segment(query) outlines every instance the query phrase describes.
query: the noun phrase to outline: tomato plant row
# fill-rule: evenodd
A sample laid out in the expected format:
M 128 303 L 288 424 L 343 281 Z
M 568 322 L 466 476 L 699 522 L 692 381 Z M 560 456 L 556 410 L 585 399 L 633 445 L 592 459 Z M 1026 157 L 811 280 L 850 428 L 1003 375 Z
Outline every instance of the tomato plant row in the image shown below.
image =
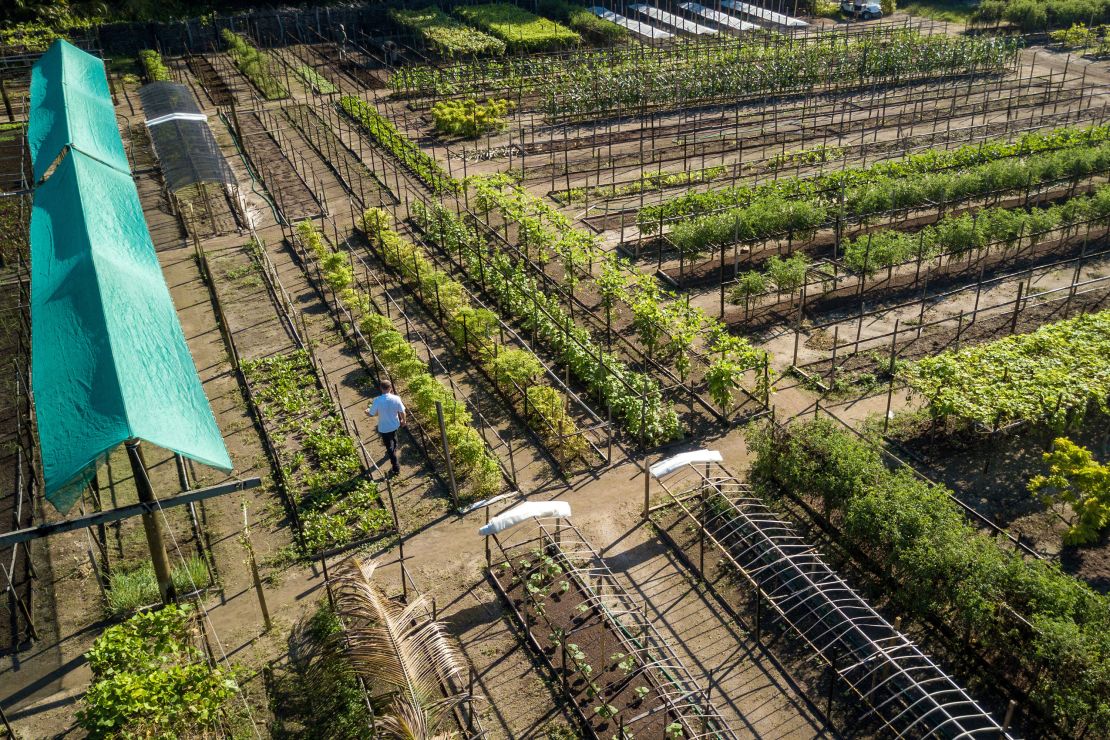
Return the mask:
M 467 502 L 484 498 L 497 493 L 503 486 L 501 467 L 473 425 L 473 418 L 463 402 L 458 401 L 450 390 L 437 381 L 401 332 L 394 328 L 389 318 L 373 311 L 370 296 L 357 288 L 347 257 L 332 248 L 311 222 L 305 221 L 297 226 L 297 237 L 309 253 L 314 256 L 328 286 L 333 290 L 337 300 L 359 319 L 359 327 L 373 350 L 376 358 L 386 369 L 398 390 L 410 401 L 410 412 L 424 428 L 438 428 L 436 403 L 441 402 L 446 426 L 448 444 L 456 476 L 460 482 L 459 499 Z
M 572 291 L 581 280 L 590 280 L 597 291 L 609 323 L 613 309 L 623 307 L 630 312 L 632 324 L 648 357 L 672 361 L 682 381 L 686 381 L 696 356 L 708 357 L 707 380 L 713 400 L 725 414 L 730 412 L 744 372 L 763 369 L 767 363 L 767 354 L 755 349 L 745 340 L 730 336 L 723 324 L 669 291 L 663 290 L 653 276 L 641 273 L 625 260 L 602 248 L 597 237 L 573 226 L 569 219 L 542 199 L 536 197 L 504 175 L 469 178 L 466 185 L 474 190 L 476 207 L 483 212 L 497 210 L 506 221 L 517 224 L 519 244 L 542 264 L 556 256 L 564 266 L 563 282 Z M 769 391 L 769 374 L 757 375 L 755 392 L 765 396 Z M 599 275 L 594 278 L 594 265 Z
M 853 239 L 845 239 L 841 246 L 842 260 L 854 273 L 871 276 L 879 269 L 919 259 L 926 259 L 940 255 L 956 255 L 998 244 L 1004 245 L 1008 249 L 1035 245 L 1049 232 L 1059 229 L 1068 231 L 1084 223 L 1106 224 L 1110 219 L 1110 186 L 1102 185 L 1092 195 L 1073 197 L 1060 204 L 1026 211 L 1019 208 L 988 208 L 945 218 L 914 233 L 886 229 Z
M 464 287 L 435 265 L 423 248 L 405 239 L 392 229 L 392 217 L 381 209 L 367 209 L 358 225 L 382 259 L 420 298 L 431 311 L 441 316 L 449 333 L 459 347 L 476 361 L 512 402 L 517 411 L 537 433 L 554 456 L 565 466 L 584 459 L 590 447 L 567 412 L 568 402 L 564 394 L 544 381 L 543 367 L 532 352 L 502 346 L 497 339 L 498 318 L 492 311 L 473 306 Z
M 949 625 L 965 642 L 979 646 L 986 654 L 1009 669 L 1015 681 L 1026 686 L 1033 701 L 1071 737 L 1102 737 L 1110 733 L 1110 671 L 1110 600 L 1044 560 L 1025 560 L 1016 552 L 1001 549 L 997 541 L 968 523 L 943 487 L 922 482 L 905 469 L 893 473 L 873 448 L 825 419 L 783 427 L 768 427 L 751 434 L 750 443 L 756 455 L 751 475 L 759 493 L 772 497 L 785 492 L 796 498 L 821 497 L 846 546 L 865 555 L 899 586 L 888 593 L 895 607 L 913 617 Z M 976 375 L 978 368 L 968 367 L 965 374 Z
M 413 205 L 414 219 L 430 240 L 455 257 L 475 282 L 482 285 L 495 298 L 502 315 L 511 317 L 533 333 L 536 341 L 549 349 L 577 378 L 610 407 L 617 422 L 635 439 L 652 445 L 681 437 L 682 429 L 676 414 L 663 400 L 658 384 L 648 376 L 631 370 L 615 356 L 594 342 L 588 331 L 577 326 L 561 306 L 557 297 L 548 294 L 527 274 L 520 262 L 489 249 L 488 245 L 452 211 L 439 204 L 428 206 L 416 201 Z
M 966 145 L 950 150 L 934 149 L 864 167 L 845 168 L 813 176 L 784 178 L 757 185 L 742 185 L 702 192 L 687 193 L 657 204 L 642 208 L 638 215 L 638 227 L 646 234 L 656 233 L 661 225 L 716 212 L 732 207 L 749 205 L 755 198 L 773 195 L 796 197 L 822 196 L 835 200 L 842 189 L 865 185 L 877 179 L 902 177 L 940 172 L 948 169 L 968 167 L 1010 157 L 1019 157 L 1084 144 L 1092 145 L 1110 140 L 1110 124 L 1085 127 L 1068 127 L 1026 133 L 1012 140 L 999 140 Z
M 866 219 L 875 215 L 931 207 L 943 207 L 984 197 L 1025 190 L 1066 180 L 1074 186 L 1082 179 L 1110 169 L 1110 141 L 1092 145 L 1082 142 L 1071 147 L 1027 156 L 999 159 L 968 167 L 956 167 L 937 172 L 923 172 L 916 177 L 894 176 L 875 176 L 865 183 L 814 196 L 791 197 L 778 192 L 754 198 L 749 205 L 679 223 L 670 234 L 671 240 L 682 253 L 697 254 L 715 246 L 737 242 L 757 242 L 772 238 L 807 239 L 819 228 L 840 219 Z
M 445 68 L 419 66 L 403 68 L 392 76 L 394 90 L 427 94 L 476 94 L 494 89 L 541 95 L 540 108 L 549 115 L 592 116 L 615 110 L 708 103 L 840 85 L 1001 70 L 1015 63 L 1019 46 L 1014 40 L 991 37 L 952 37 L 902 30 L 860 34 L 851 38 L 837 36 L 798 38 L 770 34 L 755 40 L 731 38 L 712 44 L 679 43 L 660 49 L 628 48 L 589 50 L 567 57 L 474 62 Z

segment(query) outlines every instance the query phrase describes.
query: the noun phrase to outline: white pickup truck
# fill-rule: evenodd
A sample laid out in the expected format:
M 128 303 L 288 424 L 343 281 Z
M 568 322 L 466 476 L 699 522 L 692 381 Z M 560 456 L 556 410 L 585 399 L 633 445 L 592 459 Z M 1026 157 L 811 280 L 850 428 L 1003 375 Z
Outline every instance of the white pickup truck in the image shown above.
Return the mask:
M 865 20 L 881 18 L 883 14 L 880 3 L 867 0 L 841 0 L 841 9 L 843 13 Z

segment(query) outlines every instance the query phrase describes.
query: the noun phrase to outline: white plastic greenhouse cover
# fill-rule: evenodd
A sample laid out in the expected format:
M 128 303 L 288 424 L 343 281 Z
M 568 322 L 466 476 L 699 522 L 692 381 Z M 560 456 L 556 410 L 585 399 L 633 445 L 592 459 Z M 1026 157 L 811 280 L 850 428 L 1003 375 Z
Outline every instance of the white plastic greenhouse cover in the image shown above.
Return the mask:
M 678 454 L 652 465 L 649 470 L 651 475 L 658 479 L 686 465 L 705 462 L 720 462 L 724 459 L 719 451 L 702 449 Z
M 546 517 L 567 518 L 571 515 L 571 508 L 568 502 L 560 501 L 548 501 L 546 502 L 525 502 L 493 518 L 485 525 L 479 529 L 479 534 L 488 536 L 508 529 L 530 518 Z

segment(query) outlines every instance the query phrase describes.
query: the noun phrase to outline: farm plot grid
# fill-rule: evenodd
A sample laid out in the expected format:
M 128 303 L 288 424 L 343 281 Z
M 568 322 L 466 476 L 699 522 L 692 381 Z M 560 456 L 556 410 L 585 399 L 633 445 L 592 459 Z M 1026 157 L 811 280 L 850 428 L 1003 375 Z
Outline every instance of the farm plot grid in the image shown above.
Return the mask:
M 1097 63 L 1010 33 L 977 33 L 897 16 L 879 23 L 838 24 L 741 3 L 629 4 L 625 17 L 547 1 L 527 10 L 496 4 L 412 11 L 368 10 L 366 23 L 219 23 L 193 48 L 144 55 L 143 78 L 179 80 L 196 98 L 235 181 L 217 213 L 172 206 L 145 151 L 135 82 L 112 78 L 159 245 L 196 254 L 254 433 L 275 482 L 266 523 L 284 544 L 254 589 L 287 615 L 324 565 L 318 620 L 335 604 L 327 568 L 370 551 L 399 565 L 403 591 L 415 572 L 430 598 L 419 629 L 460 638 L 445 717 L 466 737 L 739 737 L 755 732 L 925 735 L 934 724 L 989 736 L 1106 736 L 1110 725 L 1104 705 L 1110 539 L 1105 382 L 1110 263 L 1110 77 Z M 0 559 L 10 578 L 11 649 L 34 639 L 35 550 Z M 386 474 L 385 442 L 363 414 L 386 380 L 408 406 L 399 476 Z M 183 508 L 171 520 L 183 547 L 196 550 L 193 579 L 216 595 L 224 556 Z M 703 448 L 722 453 L 726 477 L 671 461 L 691 482 L 659 507 L 654 462 Z M 25 519 L 27 432 L 15 394 L 10 516 Z M 334 693 L 380 708 L 381 676 L 359 668 Z M 93 535 L 86 557 L 116 547 L 130 564 L 136 544 Z M 328 628 L 352 636 L 364 625 L 348 611 Z M 510 520 L 488 540 L 475 529 Z M 24 302 L 18 278 L 8 302 Z M 104 583 L 105 602 L 124 589 Z

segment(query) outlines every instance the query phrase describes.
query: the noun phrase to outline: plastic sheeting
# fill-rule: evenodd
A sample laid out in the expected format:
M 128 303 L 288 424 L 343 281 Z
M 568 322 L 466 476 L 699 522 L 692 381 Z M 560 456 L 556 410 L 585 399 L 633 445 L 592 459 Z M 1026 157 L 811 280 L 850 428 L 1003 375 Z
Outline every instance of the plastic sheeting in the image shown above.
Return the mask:
M 154 151 L 161 167 L 167 188 L 174 193 L 185 187 L 202 183 L 235 184 L 234 176 L 215 140 L 206 118 L 201 112 L 188 88 L 177 83 L 157 82 L 143 86 L 139 91 Z
M 525 521 L 530 518 L 546 517 L 567 518 L 571 515 L 571 508 L 569 503 L 562 501 L 547 501 L 545 502 L 524 502 L 493 518 L 479 530 L 479 535 L 492 535 L 510 528 Z
M 707 462 L 720 462 L 724 459 L 719 451 L 702 449 L 678 454 L 652 465 L 648 470 L 653 477 L 659 479 L 686 465 Z
M 224 471 L 231 471 L 231 462 L 190 355 L 146 225 L 137 192 L 130 175 L 106 166 L 72 148 L 49 178 L 36 189 L 31 220 L 31 271 L 32 375 L 47 498 L 60 512 L 67 513 L 106 456 L 119 444 L 134 436 Z
M 63 40 L 57 40 L 32 68 L 27 136 L 35 182 L 41 179 L 67 144 L 124 173 L 130 170 L 119 132 L 102 61 Z

